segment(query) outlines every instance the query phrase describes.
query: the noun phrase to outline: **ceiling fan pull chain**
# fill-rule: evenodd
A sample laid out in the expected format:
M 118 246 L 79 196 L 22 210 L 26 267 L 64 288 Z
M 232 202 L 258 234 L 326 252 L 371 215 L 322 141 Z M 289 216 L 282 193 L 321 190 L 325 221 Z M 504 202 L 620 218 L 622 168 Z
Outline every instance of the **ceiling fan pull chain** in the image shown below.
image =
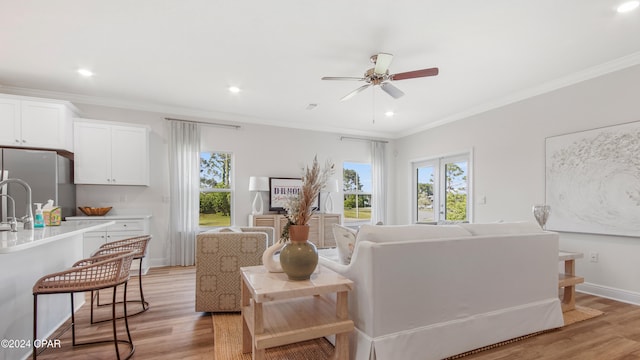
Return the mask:
M 375 88 L 376 87 L 372 88 L 372 122 L 374 126 L 375 124 Z

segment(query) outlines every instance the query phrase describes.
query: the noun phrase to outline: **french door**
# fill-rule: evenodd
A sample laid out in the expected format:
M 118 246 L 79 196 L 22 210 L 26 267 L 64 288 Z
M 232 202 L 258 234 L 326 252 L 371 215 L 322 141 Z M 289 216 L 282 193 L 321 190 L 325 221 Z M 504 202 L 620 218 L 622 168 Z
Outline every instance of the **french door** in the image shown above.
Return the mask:
M 461 222 L 469 220 L 470 208 L 471 201 L 469 187 L 469 154 L 458 155 L 432 159 L 412 163 L 413 189 L 412 193 L 413 223 Z

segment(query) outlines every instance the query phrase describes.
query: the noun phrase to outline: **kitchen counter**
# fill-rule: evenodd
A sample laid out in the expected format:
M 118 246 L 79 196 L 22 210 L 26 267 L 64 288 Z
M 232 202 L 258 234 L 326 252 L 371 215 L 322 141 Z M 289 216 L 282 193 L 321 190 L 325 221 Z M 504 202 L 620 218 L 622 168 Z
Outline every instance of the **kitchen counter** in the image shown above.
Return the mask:
M 97 230 L 116 223 L 112 221 L 105 222 L 103 218 L 103 221 L 89 222 L 66 221 L 62 222 L 60 226 L 50 226 L 43 228 L 38 228 L 31 230 L 24 230 L 20 228 L 18 232 L 0 231 L 0 254 L 4 254 L 23 250 L 39 246 L 62 239 L 81 234 L 85 232 Z
M 147 219 L 151 218 L 151 215 L 132 214 L 126 215 L 116 215 L 94 216 L 81 216 L 83 215 L 77 216 L 67 217 L 66 220 L 116 220 L 139 219 Z
M 66 269 L 83 258 L 83 233 L 100 230 L 113 225 L 115 221 L 103 221 L 62 222 L 61 226 L 53 226 L 31 230 L 23 230 L 20 223 L 18 232 L 0 231 L 0 305 L 0 332 L 4 339 L 10 339 L 18 344 L 28 344 L 32 341 L 33 313 L 33 301 L 32 288 L 36 281 L 43 276 Z M 48 339 L 54 331 L 71 316 L 69 294 L 55 294 L 38 297 L 38 339 Z M 31 347 L 0 347 L 0 359 L 25 359 L 31 351 Z M 75 293 L 74 297 L 76 310 L 85 302 L 84 293 Z

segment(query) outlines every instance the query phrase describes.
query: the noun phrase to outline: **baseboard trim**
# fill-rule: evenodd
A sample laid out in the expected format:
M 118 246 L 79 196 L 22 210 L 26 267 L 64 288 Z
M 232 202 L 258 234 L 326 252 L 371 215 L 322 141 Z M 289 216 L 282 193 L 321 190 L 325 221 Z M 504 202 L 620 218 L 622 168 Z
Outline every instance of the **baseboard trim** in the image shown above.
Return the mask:
M 576 286 L 576 290 L 579 292 L 597 296 L 614 300 L 634 305 L 640 305 L 640 293 L 630 291 L 596 284 L 590 283 L 585 283 Z
M 158 267 L 162 267 L 169 266 L 170 262 L 168 258 L 152 258 L 148 259 L 148 268 Z

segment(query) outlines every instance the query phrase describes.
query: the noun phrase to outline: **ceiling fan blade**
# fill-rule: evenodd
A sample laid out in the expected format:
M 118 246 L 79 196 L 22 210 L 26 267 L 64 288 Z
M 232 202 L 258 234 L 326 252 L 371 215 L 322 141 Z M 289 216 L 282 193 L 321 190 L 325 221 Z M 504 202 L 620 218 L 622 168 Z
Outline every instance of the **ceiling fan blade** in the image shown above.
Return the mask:
M 404 96 L 404 92 L 403 92 L 399 89 L 390 83 L 386 82 L 385 82 L 380 85 L 381 89 L 391 96 L 395 99 L 397 99 L 403 96 Z
M 393 58 L 392 54 L 383 53 L 379 53 L 376 60 L 375 64 L 374 73 L 380 75 L 385 75 L 391 63 Z
M 436 68 L 432 68 L 412 71 L 401 73 L 393 74 L 389 76 L 389 79 L 394 81 L 421 77 L 434 76 L 438 75 L 440 69 Z
M 364 81 L 365 79 L 366 78 L 356 77 L 323 77 L 320 79 L 325 80 L 342 80 L 353 81 L 351 80 L 360 81 Z
M 345 101 L 351 98 L 357 94 L 363 91 L 372 85 L 370 83 L 360 87 L 343 97 L 340 101 Z

